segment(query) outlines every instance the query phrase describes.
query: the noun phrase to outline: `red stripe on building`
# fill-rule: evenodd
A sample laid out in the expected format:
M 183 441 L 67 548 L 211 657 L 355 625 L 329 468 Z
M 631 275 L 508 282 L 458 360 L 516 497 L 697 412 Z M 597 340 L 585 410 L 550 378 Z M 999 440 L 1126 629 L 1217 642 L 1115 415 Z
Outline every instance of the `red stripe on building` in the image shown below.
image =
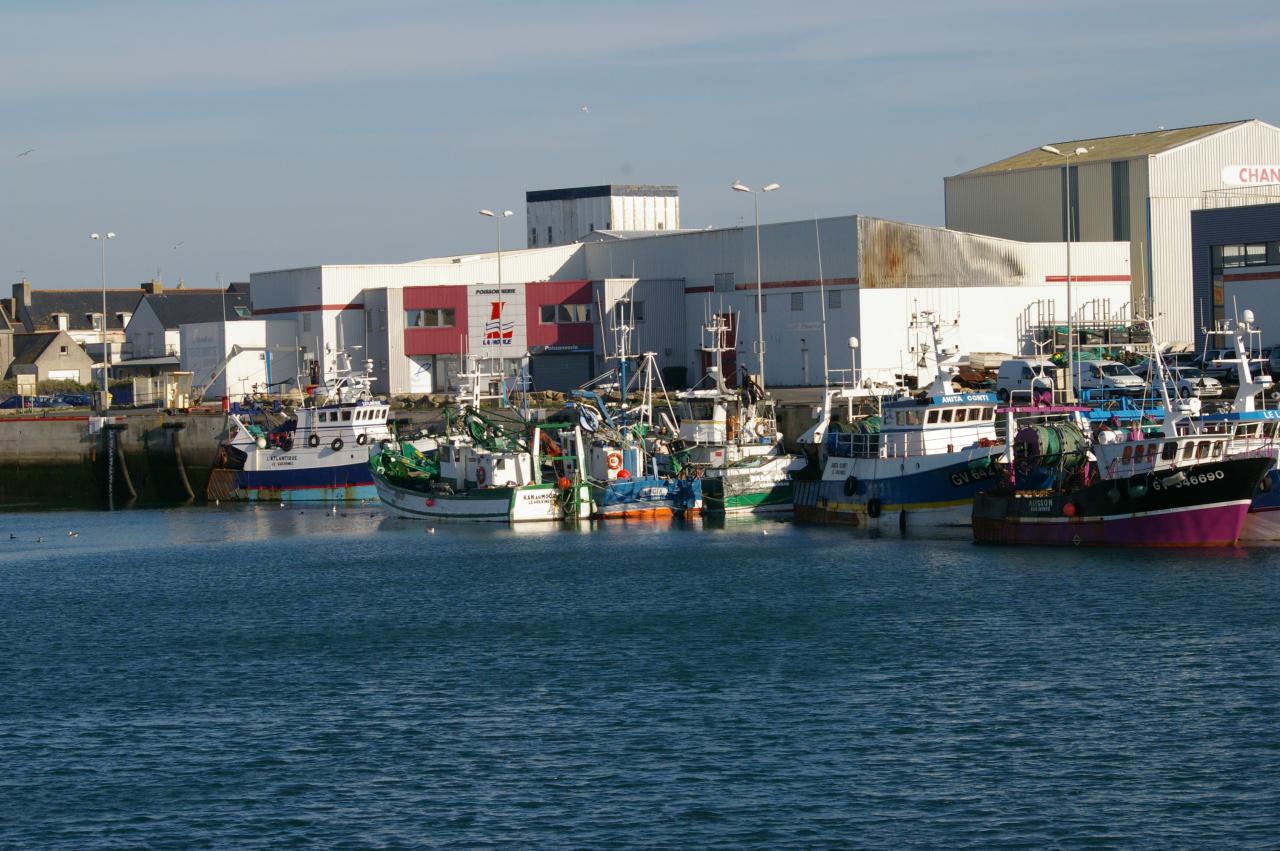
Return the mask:
M 323 304 L 292 306 L 256 309 L 252 310 L 253 315 L 268 315 L 300 312 L 325 311 L 363 310 L 363 304 L 353 303 L 345 305 L 329 304 Z
M 1071 282 L 1131 282 L 1131 276 L 1127 275 L 1077 275 L 1073 274 L 1071 277 Z M 1049 275 L 1044 278 L 1047 283 L 1066 283 L 1068 278 L 1064 275 Z
M 780 281 L 762 282 L 761 289 L 775 289 L 786 288 L 790 289 L 819 288 L 820 282 L 816 279 L 806 280 Z M 858 278 L 854 277 L 837 278 L 825 279 L 820 284 L 824 287 L 858 285 Z M 735 285 L 735 290 L 755 290 L 757 285 L 753 283 L 740 283 Z
M 1280 270 L 1265 272 L 1244 273 L 1234 274 L 1223 274 L 1224 281 L 1276 280 L 1280 278 Z

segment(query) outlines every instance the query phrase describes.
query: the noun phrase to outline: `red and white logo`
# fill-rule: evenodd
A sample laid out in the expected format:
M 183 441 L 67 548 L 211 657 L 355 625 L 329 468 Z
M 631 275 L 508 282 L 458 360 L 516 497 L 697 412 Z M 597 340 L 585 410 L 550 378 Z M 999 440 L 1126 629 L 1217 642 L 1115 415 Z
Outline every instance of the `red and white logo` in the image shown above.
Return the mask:
M 1280 164 L 1245 164 L 1241 165 L 1230 165 L 1223 168 L 1221 174 L 1222 182 L 1228 185 L 1240 186 L 1255 185 L 1280 184 Z
M 499 301 L 492 301 L 490 318 L 486 321 L 481 345 L 488 346 L 511 346 L 513 341 L 514 322 L 503 321 L 503 311 L 507 302 Z

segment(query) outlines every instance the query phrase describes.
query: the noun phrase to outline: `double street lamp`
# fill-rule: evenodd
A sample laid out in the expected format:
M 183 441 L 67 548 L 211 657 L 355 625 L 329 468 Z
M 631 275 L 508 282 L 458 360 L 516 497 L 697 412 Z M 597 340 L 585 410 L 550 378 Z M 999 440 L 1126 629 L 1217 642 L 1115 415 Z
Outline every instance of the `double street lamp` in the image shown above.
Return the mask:
M 1075 401 L 1076 370 L 1073 320 L 1071 258 L 1071 244 L 1076 235 L 1074 227 L 1074 217 L 1071 202 L 1071 188 L 1070 159 L 1088 153 L 1090 149 L 1083 147 L 1078 147 L 1071 152 L 1065 153 L 1053 145 L 1043 145 L 1040 150 L 1059 156 L 1067 161 L 1066 186 L 1066 228 L 1067 232 L 1066 249 L 1067 325 L 1067 350 L 1069 385 L 1068 390 L 1068 401 Z
M 100 262 L 102 297 L 102 313 L 100 321 L 100 326 L 103 360 L 102 383 L 102 390 L 104 394 L 108 392 L 108 375 L 110 363 L 110 356 L 107 344 L 107 328 L 106 267 L 106 244 L 108 240 L 115 238 L 116 234 L 111 231 L 104 234 L 92 233 L 89 238 L 100 242 Z
M 502 275 L 501 264 L 502 260 L 501 247 L 501 222 L 503 218 L 514 216 L 512 210 L 505 210 L 498 213 L 488 209 L 482 209 L 477 212 L 483 216 L 494 218 L 496 227 L 497 249 L 496 261 L 497 263 L 497 282 L 500 287 L 502 283 Z
M 735 180 L 731 187 L 734 191 L 752 194 L 755 219 L 755 243 L 756 265 L 757 301 L 757 345 L 758 366 L 761 391 L 765 386 L 765 342 L 763 330 L 763 306 L 760 243 L 759 193 L 771 192 L 781 188 L 779 183 L 771 183 L 762 187 L 758 192 L 745 185 L 740 180 Z

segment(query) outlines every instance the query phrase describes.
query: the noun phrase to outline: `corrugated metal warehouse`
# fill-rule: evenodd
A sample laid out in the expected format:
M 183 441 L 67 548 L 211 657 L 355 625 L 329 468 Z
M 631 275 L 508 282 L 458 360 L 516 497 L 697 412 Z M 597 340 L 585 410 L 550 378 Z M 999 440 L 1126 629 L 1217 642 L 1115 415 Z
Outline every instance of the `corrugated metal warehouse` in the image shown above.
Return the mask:
M 1240 176 L 1226 173 L 1231 166 L 1280 163 L 1280 129 L 1256 119 L 1053 143 L 1059 154 L 1036 148 L 945 179 L 947 228 L 1031 242 L 1077 240 L 1130 242 L 1130 265 L 1134 272 L 1133 297 L 1152 297 L 1171 337 L 1189 342 L 1198 329 L 1197 306 L 1193 297 L 1191 258 L 1191 211 L 1216 205 L 1215 195 L 1235 185 Z M 1265 198 L 1242 195 L 1237 203 L 1264 202 Z

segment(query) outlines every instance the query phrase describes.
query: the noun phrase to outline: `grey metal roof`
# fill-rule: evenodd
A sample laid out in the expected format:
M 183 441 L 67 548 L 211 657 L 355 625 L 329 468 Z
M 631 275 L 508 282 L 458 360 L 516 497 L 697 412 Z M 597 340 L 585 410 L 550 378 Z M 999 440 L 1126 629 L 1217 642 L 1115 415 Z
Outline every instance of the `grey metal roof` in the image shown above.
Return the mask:
M 229 287 L 227 293 L 220 290 L 172 290 L 159 295 L 145 295 L 143 300 L 148 304 L 166 329 L 175 329 L 184 324 L 212 321 L 241 319 L 236 307 L 248 309 L 250 305 L 248 290 L 234 290 Z
M 8 316 L 5 308 L 0 304 L 0 331 L 13 331 L 13 324 Z
M 1087 148 L 1089 153 L 1071 157 L 1071 164 L 1076 165 L 1091 162 L 1121 160 L 1155 155 L 1219 132 L 1253 121 L 1253 119 L 1102 137 L 1048 143 L 1065 154 L 1081 147 Z M 1038 147 L 965 172 L 957 176 L 963 177 L 1030 169 L 1063 166 L 1063 156 L 1043 151 Z

